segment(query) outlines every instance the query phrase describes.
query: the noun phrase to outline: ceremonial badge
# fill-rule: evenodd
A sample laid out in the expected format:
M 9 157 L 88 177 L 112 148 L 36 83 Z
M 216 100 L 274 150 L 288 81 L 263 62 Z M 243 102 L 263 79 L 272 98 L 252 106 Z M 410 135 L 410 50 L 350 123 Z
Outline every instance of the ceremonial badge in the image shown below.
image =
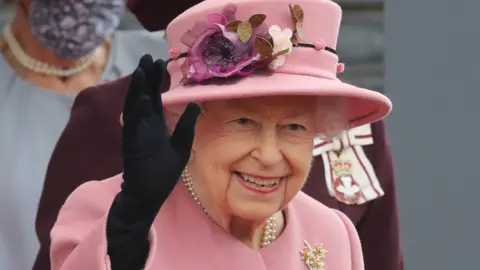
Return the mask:
M 324 249 L 323 244 L 317 245 L 316 245 L 312 248 L 307 241 L 304 241 L 305 245 L 304 249 L 300 251 L 302 261 L 304 261 L 307 266 L 309 270 L 325 270 L 326 266 L 326 262 L 325 262 L 327 251 L 328 250 Z
M 356 204 L 360 198 L 361 194 L 359 186 L 353 177 L 351 173 L 352 165 L 350 161 L 340 159 L 332 162 L 331 166 L 335 174 L 334 186 L 335 194 L 336 199 L 344 203 L 349 205 Z

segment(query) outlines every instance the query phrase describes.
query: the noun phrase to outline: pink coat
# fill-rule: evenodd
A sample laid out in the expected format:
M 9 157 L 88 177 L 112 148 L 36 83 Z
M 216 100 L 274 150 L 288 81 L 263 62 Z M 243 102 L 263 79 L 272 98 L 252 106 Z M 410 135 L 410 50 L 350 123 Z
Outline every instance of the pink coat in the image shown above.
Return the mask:
M 283 233 L 274 243 L 260 250 L 253 250 L 232 237 L 211 221 L 201 210 L 184 187 L 180 180 L 179 183 L 161 209 L 152 227 L 150 237 L 151 245 L 149 257 L 145 269 L 150 270 L 191 270 L 226 270 L 310 270 L 301 257 L 300 251 L 305 249 L 305 240 L 312 246 L 323 243 L 326 253 L 326 270 L 364 270 L 360 240 L 351 221 L 342 213 L 327 207 L 301 192 L 291 202 L 286 209 L 287 224 Z M 103 270 L 110 269 L 105 233 L 106 215 L 115 195 L 119 192 L 122 179 L 121 174 L 106 180 L 88 182 L 76 189 L 69 197 L 63 206 L 51 233 L 52 242 L 51 249 L 51 264 L 53 270 Z

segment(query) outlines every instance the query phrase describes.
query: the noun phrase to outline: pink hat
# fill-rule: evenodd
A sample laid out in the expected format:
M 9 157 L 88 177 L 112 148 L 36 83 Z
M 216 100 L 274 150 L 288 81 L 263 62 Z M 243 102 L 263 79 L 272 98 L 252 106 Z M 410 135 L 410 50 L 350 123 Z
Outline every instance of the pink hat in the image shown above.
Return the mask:
M 280 95 L 300 95 L 338 97 L 345 97 L 345 115 L 351 128 L 373 122 L 385 117 L 391 111 L 391 101 L 380 93 L 341 82 L 337 77 L 337 73 L 342 72 L 344 68 L 335 51 L 342 13 L 341 8 L 335 3 L 329 0 L 206 0 L 180 15 L 169 24 L 166 34 L 172 58 L 168 62 L 168 70 L 171 76 L 171 89 L 162 95 L 163 105 L 184 104 L 191 101 L 197 102 L 226 99 Z M 229 77 L 237 77 L 234 79 L 224 80 Z

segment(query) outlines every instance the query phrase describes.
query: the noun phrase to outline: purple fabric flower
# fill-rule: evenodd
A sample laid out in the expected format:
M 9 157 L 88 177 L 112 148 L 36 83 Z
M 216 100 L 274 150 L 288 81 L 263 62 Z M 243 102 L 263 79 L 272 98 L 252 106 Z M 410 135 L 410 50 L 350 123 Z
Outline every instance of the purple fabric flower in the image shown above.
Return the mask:
M 253 45 L 253 38 L 245 43 L 241 42 L 236 33 L 226 30 L 225 26 L 228 22 L 227 17 L 221 14 L 210 14 L 207 18 L 206 22 L 200 22 L 195 25 L 194 28 L 186 32 L 181 39 L 182 43 L 189 47 L 188 56 L 182 67 L 182 71 L 184 75 L 184 82 L 190 80 L 196 82 L 200 82 L 210 78 L 219 77 L 229 77 L 235 75 L 246 76 L 254 71 L 254 69 L 245 69 L 257 59 L 257 53 Z M 234 18 L 234 11 L 233 7 L 229 7 L 228 12 L 228 16 L 230 20 Z

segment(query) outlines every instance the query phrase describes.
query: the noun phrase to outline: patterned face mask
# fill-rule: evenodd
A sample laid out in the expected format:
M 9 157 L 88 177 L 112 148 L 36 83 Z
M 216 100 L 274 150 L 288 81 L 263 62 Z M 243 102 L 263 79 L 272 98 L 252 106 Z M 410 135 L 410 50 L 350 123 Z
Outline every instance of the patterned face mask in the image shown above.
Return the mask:
M 90 53 L 97 47 L 104 42 L 106 38 L 115 32 L 125 11 L 125 0 L 32 0 L 29 11 L 29 19 L 31 31 L 42 44 L 53 52 L 58 57 L 68 59 L 84 57 Z

